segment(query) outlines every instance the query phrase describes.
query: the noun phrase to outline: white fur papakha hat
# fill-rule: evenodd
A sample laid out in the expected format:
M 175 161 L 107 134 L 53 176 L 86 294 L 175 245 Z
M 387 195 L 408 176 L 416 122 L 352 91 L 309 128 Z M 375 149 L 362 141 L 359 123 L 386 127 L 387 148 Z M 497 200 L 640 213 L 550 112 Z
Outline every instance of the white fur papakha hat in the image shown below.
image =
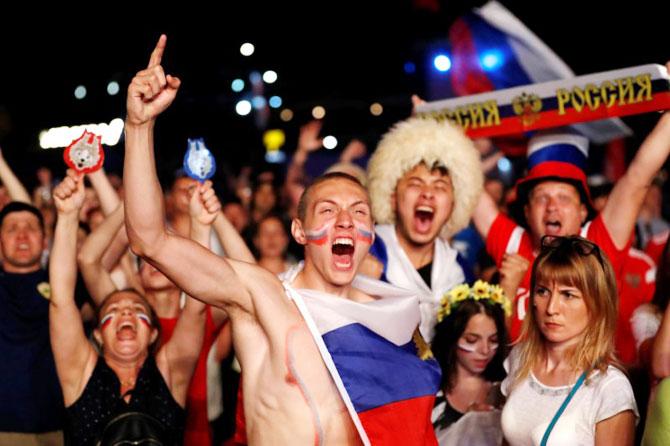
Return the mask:
M 398 123 L 382 137 L 368 164 L 368 187 L 372 203 L 372 212 L 378 224 L 394 224 L 396 215 L 393 210 L 392 199 L 397 183 L 405 173 L 422 162 L 431 167 L 436 164 L 446 167 L 452 182 L 454 191 L 454 204 L 452 213 L 439 235 L 444 238 L 450 237 L 468 224 L 483 187 L 483 175 L 481 168 L 480 155 L 473 143 L 460 128 L 451 123 L 414 117 Z

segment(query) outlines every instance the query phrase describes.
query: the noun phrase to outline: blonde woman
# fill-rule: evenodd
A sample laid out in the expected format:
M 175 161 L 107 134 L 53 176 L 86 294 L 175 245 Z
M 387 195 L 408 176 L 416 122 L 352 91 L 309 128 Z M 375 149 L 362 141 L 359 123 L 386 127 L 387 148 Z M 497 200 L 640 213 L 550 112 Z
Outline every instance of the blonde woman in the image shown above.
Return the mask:
M 531 284 L 531 310 L 525 318 L 521 339 L 506 362 L 508 377 L 503 381 L 502 392 L 507 398 L 502 415 L 502 425 L 505 438 L 509 445 L 633 445 L 636 418 L 639 416 L 629 381 L 617 366 L 613 342 L 617 313 L 617 294 L 615 278 L 610 262 L 595 244 L 578 236 L 563 237 L 543 236 L 541 243 L 541 250 L 533 266 Z

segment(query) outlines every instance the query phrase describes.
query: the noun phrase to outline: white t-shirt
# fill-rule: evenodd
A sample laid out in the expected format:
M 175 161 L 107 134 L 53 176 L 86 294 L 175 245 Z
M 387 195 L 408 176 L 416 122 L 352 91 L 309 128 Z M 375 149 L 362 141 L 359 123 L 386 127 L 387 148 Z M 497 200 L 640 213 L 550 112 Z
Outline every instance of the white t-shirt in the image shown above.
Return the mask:
M 613 366 L 609 366 L 606 373 L 594 372 L 576 392 L 551 432 L 547 446 L 571 445 L 571 446 L 594 445 L 596 423 L 630 409 L 639 417 L 631 385 L 625 375 Z M 512 446 L 538 446 L 549 424 L 571 389 L 573 385 L 552 387 L 544 385 L 531 374 L 512 389 L 512 381 L 518 367 L 518 350 L 516 347 L 504 363 L 509 376 L 502 382 L 501 391 L 507 398 L 502 414 L 502 426 L 505 439 Z

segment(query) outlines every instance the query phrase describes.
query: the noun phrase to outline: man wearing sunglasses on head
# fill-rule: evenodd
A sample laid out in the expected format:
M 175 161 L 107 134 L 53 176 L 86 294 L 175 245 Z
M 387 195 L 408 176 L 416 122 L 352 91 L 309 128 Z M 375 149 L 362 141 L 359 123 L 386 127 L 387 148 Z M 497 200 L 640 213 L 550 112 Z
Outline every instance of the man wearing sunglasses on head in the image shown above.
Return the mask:
M 508 255 L 517 253 L 531 261 L 538 255 L 542 235 L 564 236 L 580 235 L 596 243 L 612 263 L 619 283 L 623 275 L 622 267 L 623 253 L 628 248 L 637 216 L 648 188 L 654 176 L 662 166 L 670 152 L 670 113 L 665 112 L 661 117 L 656 126 L 641 145 L 625 174 L 619 179 L 611 193 L 608 203 L 599 214 L 594 211 L 589 194 L 584 170 L 588 153 L 588 139 L 574 134 L 543 134 L 532 138 L 528 145 L 528 174 L 517 182 L 517 197 L 511 208 L 513 219 L 499 211 L 491 197 L 483 193 L 473 216 L 476 227 L 486 240 L 487 250 L 500 269 Z M 511 332 L 511 339 L 517 338 L 525 314 L 529 294 L 530 274 L 529 269 L 518 289 L 515 301 Z

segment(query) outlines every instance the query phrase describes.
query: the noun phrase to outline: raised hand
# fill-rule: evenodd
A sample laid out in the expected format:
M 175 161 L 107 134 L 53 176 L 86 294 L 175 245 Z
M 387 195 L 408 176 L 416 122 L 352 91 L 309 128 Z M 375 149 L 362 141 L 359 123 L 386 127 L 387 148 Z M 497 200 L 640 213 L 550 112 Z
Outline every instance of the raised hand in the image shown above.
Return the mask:
M 141 125 L 152 121 L 173 102 L 181 82 L 178 78 L 164 73 L 161 63 L 166 44 L 167 37 L 163 34 L 159 39 L 150 57 L 149 63 L 146 69 L 138 72 L 129 85 L 127 100 L 127 124 Z
M 322 147 L 322 138 L 318 138 L 322 127 L 322 121 L 318 120 L 312 120 L 300 128 L 298 143 L 298 151 L 308 152 L 312 152 Z
M 221 204 L 212 187 L 212 182 L 208 180 L 201 184 L 199 183 L 193 189 L 189 205 L 189 212 L 191 221 L 207 227 L 212 224 L 218 215 L 221 208 Z
M 76 216 L 82 207 L 85 200 L 85 193 L 83 179 L 83 174 L 77 173 L 73 170 L 69 169 L 65 178 L 53 191 L 54 202 L 59 215 L 70 214 L 74 213 Z
M 352 139 L 348 145 L 344 149 L 341 156 L 340 155 L 340 160 L 344 162 L 350 162 L 363 156 L 367 153 L 367 149 L 365 144 L 361 141 L 357 139 Z

